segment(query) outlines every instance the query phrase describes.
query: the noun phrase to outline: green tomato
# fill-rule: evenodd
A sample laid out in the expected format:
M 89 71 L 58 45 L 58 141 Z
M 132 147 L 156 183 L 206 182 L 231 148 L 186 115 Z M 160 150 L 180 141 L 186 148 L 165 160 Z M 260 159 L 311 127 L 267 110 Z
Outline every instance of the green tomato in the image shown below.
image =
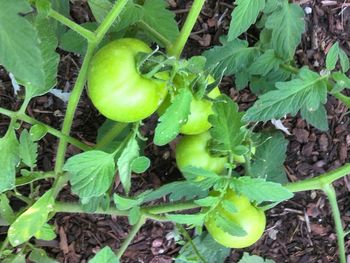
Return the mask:
M 177 167 L 181 170 L 187 166 L 192 166 L 197 167 L 220 174 L 224 169 L 225 165 L 228 161 L 227 157 L 217 157 L 210 155 L 207 149 L 207 144 L 211 137 L 209 131 L 198 135 L 187 135 L 182 137 L 179 142 L 176 146 L 176 153 L 175 151 Z
M 230 202 L 234 205 L 238 212 L 233 213 L 229 212 L 223 208 L 220 204 L 214 211 L 209 214 L 208 218 L 205 223 L 206 228 L 211 235 L 217 242 L 226 247 L 233 248 L 242 248 L 247 247 L 255 243 L 262 235 L 264 231 L 266 224 L 266 218 L 264 212 L 251 204 L 248 198 L 242 195 L 237 194 L 230 189 L 225 195 L 223 200 Z M 222 228 L 218 227 L 216 223 L 216 219 L 218 215 L 224 216 L 231 221 L 243 228 L 248 235 L 242 236 L 235 236 L 225 232 Z
M 103 115 L 112 120 L 122 122 L 136 122 L 146 118 L 155 112 L 163 101 L 167 94 L 167 84 L 168 74 L 159 74 L 156 76 L 162 80 L 144 78 L 138 71 L 136 63 L 136 56 L 138 52 L 149 53 L 152 51 L 147 44 L 137 39 L 127 38 L 115 40 L 100 49 L 92 59 L 88 72 L 88 93 L 94 105 Z
M 234 163 L 243 164 L 245 163 L 245 160 L 244 155 L 239 155 L 233 154 L 233 160 L 236 162 Z M 256 148 L 255 146 L 251 146 L 250 156 L 255 154 L 256 152 Z
M 190 135 L 200 134 L 208 130 L 212 126 L 208 120 L 209 115 L 213 115 L 212 104 L 214 104 L 210 101 L 205 99 L 198 99 L 194 98 L 191 102 L 190 109 L 190 113 L 185 124 L 180 128 L 180 133 Z M 168 95 L 164 102 L 159 109 L 158 113 L 163 114 L 168 106 L 171 104 L 170 97 Z M 214 99 L 221 95 L 219 88 L 215 87 L 212 91 L 207 94 L 208 98 Z M 185 85 L 176 77 L 174 81 L 175 86 L 178 90 L 186 87 L 182 86 Z M 208 78 L 209 84 L 213 83 L 215 81 L 210 75 Z

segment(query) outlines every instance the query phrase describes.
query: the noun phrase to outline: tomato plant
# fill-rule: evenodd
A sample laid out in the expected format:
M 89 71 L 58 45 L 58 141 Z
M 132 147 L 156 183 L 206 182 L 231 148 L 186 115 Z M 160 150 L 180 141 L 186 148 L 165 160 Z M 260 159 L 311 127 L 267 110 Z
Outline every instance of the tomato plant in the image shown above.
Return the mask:
M 201 168 L 210 171 L 217 173 L 221 173 L 224 169 L 227 162 L 228 162 L 227 157 L 216 157 L 211 155 L 207 147 L 209 141 L 211 137 L 209 132 L 205 132 L 197 135 L 186 135 L 181 138 L 176 146 L 176 161 L 177 165 L 180 170 L 187 166 L 192 166 Z
M 220 205 L 212 211 L 209 215 L 205 225 L 208 231 L 216 241 L 224 246 L 232 248 L 242 248 L 247 247 L 255 243 L 262 235 L 265 229 L 266 219 L 264 212 L 250 203 L 249 199 L 243 195 L 239 195 L 231 190 L 225 194 L 221 202 L 228 202 L 233 205 L 236 211 L 232 212 L 229 212 Z M 216 223 L 219 216 L 227 218 L 231 222 L 241 227 L 246 233 L 244 236 L 236 236 L 226 232 Z
M 289 183 L 284 164 L 287 152 L 288 136 L 257 122 L 270 122 L 278 129 L 288 133 L 282 118 L 298 116 L 297 124 L 301 117 L 308 125 L 323 131 L 329 130 L 326 103 L 332 95 L 349 109 L 350 99 L 343 91 L 350 87 L 349 71 L 350 61 L 340 42 L 326 43 L 327 51 L 324 66 L 321 59 L 317 69 L 297 64 L 303 61 L 294 57 L 305 28 L 303 8 L 293 1 L 258 0 L 252 1 L 236 0 L 231 16 L 226 15 L 227 9 L 220 15 L 220 19 L 211 19 L 211 24 L 228 26 L 227 35 L 219 38 L 221 44 L 208 48 L 201 55 L 183 58 L 181 54 L 206 1 L 194 0 L 180 31 L 173 11 L 168 8 L 167 1 L 149 0 L 138 1 L 122 0 L 104 1 L 86 0 L 86 23 L 80 24 L 71 9 L 77 1 L 32 0 L 0 1 L 0 30 L 0 71 L 1 85 L 0 114 L 8 117 L 1 120 L 0 157 L 0 224 L 2 232 L 0 243 L 0 262 L 54 262 L 34 239 L 59 241 L 51 219 L 58 213 L 88 213 L 127 217 L 131 228 L 129 234 L 115 252 L 109 247 L 102 248 L 89 262 L 118 262 L 140 229 L 148 220 L 173 222 L 180 245 L 184 244 L 176 258 L 180 262 L 210 262 L 223 263 L 230 252 L 229 248 L 240 248 L 250 246 L 260 238 L 266 225 L 265 211 L 293 197 L 293 193 L 312 190 L 322 190 L 330 201 L 337 238 L 340 263 L 346 263 L 345 236 L 333 182 L 350 173 L 350 164 L 342 160 L 342 166 L 319 176 Z M 163 176 L 171 173 L 173 166 L 167 171 L 157 169 L 159 160 L 173 164 L 173 155 L 184 178 L 172 181 L 154 189 L 139 189 L 135 194 L 134 179 L 136 174 L 149 185 L 149 174 Z M 53 123 L 63 123 L 58 129 L 36 119 L 36 115 L 47 111 L 33 109 L 41 103 L 29 102 L 49 92 L 63 100 L 60 110 L 65 116 L 57 115 Z M 85 115 L 76 114 L 81 101 L 85 85 L 92 103 L 106 119 L 104 123 L 87 122 L 92 131 L 85 135 L 80 128 L 82 118 L 96 114 L 87 107 L 79 107 Z M 60 61 L 64 62 L 68 56 L 80 71 L 62 75 Z M 57 198 L 63 187 L 66 193 L 72 192 L 79 201 L 64 201 L 64 196 Z M 42 163 L 44 145 L 58 151 Z M 144 155 L 158 156 L 157 146 L 164 146 L 167 154 L 155 161 Z M 159 119 L 143 120 L 153 114 L 161 104 Z M 42 139 L 48 134 L 57 138 L 58 145 L 45 145 L 56 140 Z M 174 155 L 171 147 L 181 133 Z M 222 90 L 215 86 L 222 79 L 226 80 Z M 196 228 L 192 236 L 187 232 L 187 228 Z M 4 108 L 12 101 L 14 110 Z M 63 82 L 75 85 L 62 87 Z M 73 125 L 76 116 L 80 125 Z M 235 102 L 237 97 L 244 105 Z M 255 134 L 246 132 L 249 127 Z M 116 190 L 116 181 L 121 183 Z M 2 128 L 8 123 L 7 131 Z M 92 137 L 96 129 L 97 137 Z M 249 262 L 258 262 L 253 258 Z
M 88 93 L 91 100 L 95 106 L 103 115 L 112 120 L 123 122 L 136 122 L 146 118 L 156 111 L 164 99 L 167 93 L 167 73 L 155 74 L 159 79 L 150 79 L 141 75 L 137 68 L 136 61 L 136 55 L 141 52 L 148 53 L 152 52 L 148 45 L 140 40 L 131 38 L 122 38 L 109 43 L 100 49 L 93 58 L 90 65 L 88 75 Z

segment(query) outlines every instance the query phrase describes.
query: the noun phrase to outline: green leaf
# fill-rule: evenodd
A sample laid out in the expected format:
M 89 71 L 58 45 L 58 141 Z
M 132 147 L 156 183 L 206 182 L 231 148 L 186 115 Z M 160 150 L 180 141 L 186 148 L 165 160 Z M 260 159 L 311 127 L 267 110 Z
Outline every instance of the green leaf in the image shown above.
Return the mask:
M 144 8 L 141 6 L 130 1 L 129 1 L 124 8 L 121 13 L 116 20 L 111 29 L 112 32 L 116 32 L 126 28 L 140 21 L 144 14 Z M 89 6 L 97 22 L 101 23 L 112 8 L 113 4 L 108 0 L 88 0 Z
M 300 114 L 301 112 L 301 117 L 307 121 L 308 123 L 312 125 L 316 128 L 322 131 L 327 131 L 329 128 L 328 123 L 327 112 L 325 108 L 326 107 L 322 105 L 315 111 L 309 111 L 305 106 L 301 108 Z
M 141 217 L 141 212 L 140 207 L 136 206 L 132 208 L 131 208 L 128 218 L 129 224 L 132 225 L 136 224 L 140 219 Z
M 273 134 L 267 134 L 262 137 L 263 143 L 258 147 L 254 157 L 254 161 L 251 166 L 251 172 L 252 176 L 265 179 L 268 181 L 270 181 L 283 184 L 288 182 L 288 181 L 283 164 L 285 160 L 288 142 L 281 133 L 277 133 Z
M 181 126 L 186 122 L 188 117 L 190 113 L 190 107 L 192 99 L 192 93 L 186 88 L 182 88 L 179 92 L 174 98 L 172 104 L 168 107 L 163 115 L 159 119 L 159 123 L 155 129 L 154 144 L 161 146 L 166 144 L 171 141 L 179 134 Z
M 275 263 L 275 261 L 267 259 L 265 260 L 261 257 L 254 255 L 250 255 L 246 252 L 244 252 L 243 256 L 239 262 L 237 263 Z
M 203 207 L 210 207 L 214 205 L 214 204 L 220 200 L 218 197 L 211 196 L 207 196 L 207 197 L 197 200 L 193 201 L 197 204 Z
M 181 249 L 178 255 L 175 260 L 175 263 L 197 263 L 202 262 L 202 257 L 209 263 L 223 263 L 230 253 L 230 249 L 223 246 L 217 243 L 211 236 L 208 232 L 204 232 L 199 236 L 195 237 L 191 242 L 187 242 Z M 197 253 L 201 254 L 201 258 L 199 257 Z M 193 250 L 195 245 L 196 251 Z
M 266 76 L 269 72 L 278 70 L 279 66 L 283 63 L 283 60 L 282 60 L 276 56 L 275 51 L 270 49 L 271 50 L 268 50 L 255 60 L 252 64 L 249 69 L 249 72 L 252 74 Z
M 326 57 L 326 68 L 331 71 L 335 69 L 338 60 L 339 54 L 339 43 L 337 42 L 332 45 L 332 46 L 329 50 Z
M 340 72 L 333 72 L 331 76 L 336 83 L 333 88 L 331 92 L 333 94 L 340 92 L 344 89 L 346 88 L 350 88 L 350 78 L 347 77 L 344 73 Z
M 345 53 L 343 49 L 340 48 L 339 51 L 339 56 L 341 67 L 343 72 L 347 72 L 349 70 L 350 66 L 349 58 L 347 54 Z
M 84 211 L 92 213 L 97 211 L 101 207 L 103 211 L 105 211 L 109 208 L 110 204 L 110 197 L 106 194 L 105 194 L 98 197 L 82 198 L 80 200 L 81 203 Z
M 267 121 L 274 118 L 279 119 L 288 114 L 294 115 L 304 106 L 306 106 L 308 110 L 313 111 L 317 110 L 320 105 L 325 103 L 327 99 L 327 87 L 325 77 L 319 75 L 306 68 L 302 68 L 297 78 L 287 82 L 277 82 L 276 84 L 277 90 L 273 90 L 266 93 L 259 97 L 258 101 L 248 110 L 243 118 L 246 121 Z
M 166 1 L 152 0 L 145 0 L 143 7 L 144 11 L 144 15 L 141 22 L 148 25 L 146 26 L 151 28 L 155 31 L 159 33 L 171 42 L 174 43 L 179 33 L 178 27 L 175 18 L 175 14 L 166 8 L 168 5 Z
M 88 3 L 91 10 L 97 22 L 100 23 L 102 22 L 110 10 L 112 9 L 113 5 L 109 0 L 88 0 Z
M 220 204 L 223 209 L 227 211 L 227 212 L 231 214 L 233 213 L 237 213 L 238 211 L 234 204 L 231 201 L 227 200 L 223 200 Z
M 79 54 L 82 56 L 84 56 L 86 52 L 87 48 L 87 43 L 86 39 L 74 31 L 73 30 L 69 30 L 63 34 L 60 40 L 59 47 L 65 51 Z M 95 30 L 98 26 L 99 25 L 95 22 L 90 22 L 86 23 L 80 25 L 89 30 Z
M 248 47 L 248 43 L 249 42 L 237 39 L 226 43 L 222 46 L 217 46 L 203 53 L 207 60 L 206 63 L 206 68 L 210 69 L 215 66 L 215 71 L 220 74 L 224 73 L 224 75 L 231 75 L 239 72 L 246 69 L 253 61 L 259 53 L 259 49 L 255 47 Z
M 104 262 L 113 263 L 119 263 L 119 261 L 116 255 L 109 246 L 105 247 L 96 254 L 89 262 L 90 263 L 100 263 Z
M 38 239 L 43 240 L 49 241 L 55 239 L 56 237 L 55 229 L 54 226 L 50 225 L 47 223 L 46 223 L 35 233 L 34 237 Z
M 228 34 L 228 40 L 230 41 L 236 38 L 244 32 L 256 21 L 259 14 L 265 7 L 265 0 L 249 0 L 251 1 L 243 0 L 236 0 L 235 3 L 237 5 L 234 9 L 231 15 L 232 17 L 230 26 Z
M 20 252 L 18 254 L 12 255 L 8 257 L 3 260 L 2 259 L 2 263 L 26 263 L 25 255 Z
M 238 106 L 232 99 L 225 95 L 222 95 L 216 99 L 219 100 L 213 104 L 213 108 L 214 114 L 209 116 L 209 122 L 213 125 L 212 129 L 210 129 L 210 133 L 214 143 L 211 145 L 213 150 L 223 153 L 234 152 L 235 147 L 241 144 L 244 138 L 244 132 L 242 132 L 241 127 L 244 125 L 241 119 L 242 114 L 238 112 Z
M 204 213 L 198 213 L 196 214 L 167 214 L 166 217 L 171 221 L 179 224 L 183 224 L 195 226 L 201 226 L 203 225 L 206 214 Z
M 140 174 L 145 172 L 150 166 L 150 159 L 144 156 L 140 156 L 133 160 L 131 164 L 131 170 L 136 173 L 138 173 Z
M 26 87 L 26 96 L 31 98 L 32 97 L 43 95 L 56 85 L 57 81 L 58 64 L 59 64 L 60 57 L 56 50 L 58 45 L 58 41 L 56 35 L 56 28 L 53 20 L 43 16 L 39 15 L 35 19 L 34 23 L 40 40 L 39 45 L 43 61 L 43 66 L 45 81 L 44 85 L 37 86 L 33 84 L 31 85 L 28 84 Z
M 68 159 L 66 163 L 63 168 L 63 170 L 69 172 L 69 176 L 72 187 L 72 191 L 76 194 L 81 198 L 97 197 L 102 195 L 108 190 L 112 183 L 115 175 L 115 164 L 114 160 L 113 155 L 97 150 L 93 150 L 76 155 Z
M 30 137 L 33 142 L 41 140 L 47 133 L 48 131 L 46 127 L 42 125 L 38 124 L 34 124 L 30 129 L 30 133 L 29 131 Z
M 47 222 L 49 213 L 53 211 L 55 202 L 52 189 L 51 189 L 42 196 L 29 208 L 16 219 L 11 225 L 8 231 L 8 235 L 9 241 L 12 246 L 17 246 L 26 242 L 38 232 Z
M 135 138 L 131 138 L 128 142 L 117 162 L 120 180 L 126 193 L 129 193 L 131 185 L 132 164 L 135 159 L 139 157 L 139 153 L 140 149 L 137 141 Z
M 136 207 L 142 204 L 144 200 L 144 195 L 141 194 L 139 197 L 133 198 L 124 197 L 117 195 L 119 194 L 114 194 L 113 197 L 114 202 L 117 208 L 121 210 L 128 210 L 134 207 Z
M 211 216 L 215 216 L 215 222 L 216 226 L 222 229 L 222 230 L 230 235 L 236 236 L 238 237 L 242 237 L 247 235 L 247 232 L 239 225 L 225 216 L 225 214 L 219 214 L 219 212 L 212 212 L 216 214 L 214 215 L 208 215 Z
M 57 263 L 59 262 L 49 257 L 48 256 L 45 251 L 46 250 L 35 248 L 34 248 L 30 254 L 29 256 L 29 260 L 36 263 Z
M 131 132 L 132 124 L 120 123 L 107 119 L 98 130 L 97 134 L 97 138 L 96 140 L 98 145 L 98 149 L 109 153 L 113 153 L 123 142 L 127 135 Z M 108 139 L 108 143 L 103 143 L 103 140 L 107 138 Z M 102 143 L 103 145 L 100 144 Z
M 44 62 L 39 47 L 38 34 L 33 26 L 26 18 L 21 15 L 32 11 L 32 9 L 26 0 L 16 0 L 10 1 L 4 0 L 0 0 L 0 52 L 0 64 L 2 65 L 18 79 L 26 86 L 30 83 L 32 86 L 41 87 L 45 84 L 45 79 L 43 67 Z
M 231 186 L 236 192 L 248 197 L 252 201 L 259 203 L 266 201 L 273 202 L 280 202 L 289 199 L 293 197 L 293 193 L 291 192 L 280 184 L 272 182 L 265 181 L 264 179 L 258 178 L 253 178 L 245 176 L 244 177 L 234 178 L 233 177 Z
M 301 36 L 305 29 L 304 13 L 302 8 L 298 5 L 294 4 L 289 4 L 288 1 L 283 1 L 283 6 L 277 9 L 272 13 L 268 16 L 265 27 L 272 30 L 272 48 L 275 50 L 279 57 L 290 59 L 294 56 L 296 48 L 301 40 Z
M 186 166 L 188 167 L 184 167 L 181 171 L 185 178 L 190 182 L 196 185 L 202 189 L 207 190 L 212 187 L 215 183 L 221 179 L 222 179 L 220 176 L 213 172 L 205 170 L 201 168 L 190 166 Z
M 4 219 L 8 225 L 14 222 L 16 218 L 16 217 L 9 203 L 9 199 L 7 198 L 6 194 L 1 194 L 0 197 L 0 218 Z
M 159 188 L 158 189 L 146 194 L 143 197 L 144 202 L 147 202 L 155 200 L 164 196 L 169 195 L 169 200 L 172 202 L 182 200 L 191 200 L 195 198 L 201 198 L 207 196 L 208 191 L 203 190 L 196 185 L 192 184 L 187 181 L 181 181 L 177 182 L 174 182 L 164 185 Z
M 29 134 L 28 130 L 24 129 L 21 134 L 20 137 L 19 153 L 22 160 L 24 164 L 33 169 L 37 166 L 36 165 L 38 154 L 37 149 L 38 151 L 38 147 L 37 143 L 33 142 Z
M 7 133 L 3 138 L 0 138 L 0 161 L 1 165 L 0 174 L 0 194 L 15 187 L 16 166 L 18 165 L 20 160 L 19 155 L 19 144 L 16 137 L 14 130 L 10 129 Z

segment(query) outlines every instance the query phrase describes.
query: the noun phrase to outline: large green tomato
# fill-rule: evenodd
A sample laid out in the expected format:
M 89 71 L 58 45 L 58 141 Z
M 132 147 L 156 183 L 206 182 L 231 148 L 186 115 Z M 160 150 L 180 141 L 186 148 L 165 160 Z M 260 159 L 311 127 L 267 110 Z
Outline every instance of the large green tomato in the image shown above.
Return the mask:
M 223 208 L 220 204 L 214 211 L 209 214 L 208 218 L 205 223 L 206 228 L 211 235 L 217 242 L 226 247 L 233 248 L 242 248 L 247 247 L 255 243 L 262 235 L 264 231 L 266 224 L 266 218 L 264 212 L 251 204 L 248 198 L 242 195 L 237 194 L 231 190 L 229 190 L 224 197 L 224 200 L 232 203 L 237 210 L 237 212 L 233 213 L 229 212 Z M 228 233 L 223 230 L 224 229 L 218 227 L 216 223 L 216 219 L 218 215 L 224 216 L 231 221 L 243 228 L 248 235 L 242 236 L 235 236 Z
M 177 167 L 181 170 L 187 166 L 192 166 L 197 167 L 220 174 L 224 169 L 225 165 L 228 161 L 227 157 L 217 157 L 210 155 L 207 149 L 207 144 L 211 137 L 209 131 L 198 135 L 186 135 L 181 138 L 179 142 L 176 146 L 176 153 L 175 151 Z
M 180 129 L 180 133 L 188 135 L 193 135 L 202 133 L 208 130 L 212 126 L 208 120 L 209 115 L 213 114 L 212 105 L 213 104 L 211 101 L 204 99 L 198 99 L 194 98 L 191 102 L 190 109 L 190 113 L 188 117 L 187 121 Z M 213 100 L 221 94 L 219 88 L 216 87 L 206 95 Z M 166 109 L 171 103 L 169 95 L 159 109 L 160 114 L 164 113 Z M 174 83 L 177 90 L 184 88 L 186 88 L 184 82 L 178 78 L 174 78 Z M 215 81 L 210 75 L 209 75 L 208 80 L 209 85 Z
M 90 65 L 88 73 L 88 93 L 95 107 L 105 116 L 109 119 L 121 122 L 136 122 L 148 117 L 155 112 L 163 101 L 167 94 L 167 74 L 160 74 L 156 77 L 162 77 L 162 80 L 150 79 L 144 77 L 138 72 L 136 62 L 136 56 L 138 52 L 149 53 L 152 51 L 145 43 L 137 39 L 125 38 L 110 42 L 99 50 L 93 58 Z

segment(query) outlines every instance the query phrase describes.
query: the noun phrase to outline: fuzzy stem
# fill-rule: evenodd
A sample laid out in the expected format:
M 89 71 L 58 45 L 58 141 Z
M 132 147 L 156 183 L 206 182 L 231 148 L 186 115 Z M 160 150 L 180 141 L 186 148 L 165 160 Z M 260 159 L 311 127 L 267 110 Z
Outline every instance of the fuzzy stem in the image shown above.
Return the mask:
M 180 57 L 182 52 L 189 37 L 194 26 L 197 21 L 198 17 L 205 2 L 205 0 L 194 0 L 193 4 L 184 24 L 182 29 L 173 46 L 169 47 L 168 50 L 168 54 L 177 58 L 179 58 Z
M 92 42 L 96 40 L 96 37 L 94 33 L 87 29 L 81 26 L 73 21 L 62 15 L 56 11 L 52 9 L 50 9 L 49 14 L 50 17 L 58 21 L 62 24 L 68 27 L 74 31 L 82 36 L 90 42 Z
M 119 259 L 120 259 L 132 241 L 140 229 L 146 221 L 146 218 L 143 216 L 141 216 L 137 223 L 133 226 L 127 237 L 123 242 L 121 245 L 121 246 L 116 254 L 118 258 Z
M 340 262 L 342 263 L 346 263 L 346 258 L 345 247 L 344 238 L 345 236 L 341 220 L 341 217 L 339 209 L 337 202 L 336 194 L 334 188 L 331 184 L 328 184 L 324 185 L 323 190 L 326 194 L 329 200 L 331 206 L 333 218 L 335 224 L 337 236 L 339 254 Z

